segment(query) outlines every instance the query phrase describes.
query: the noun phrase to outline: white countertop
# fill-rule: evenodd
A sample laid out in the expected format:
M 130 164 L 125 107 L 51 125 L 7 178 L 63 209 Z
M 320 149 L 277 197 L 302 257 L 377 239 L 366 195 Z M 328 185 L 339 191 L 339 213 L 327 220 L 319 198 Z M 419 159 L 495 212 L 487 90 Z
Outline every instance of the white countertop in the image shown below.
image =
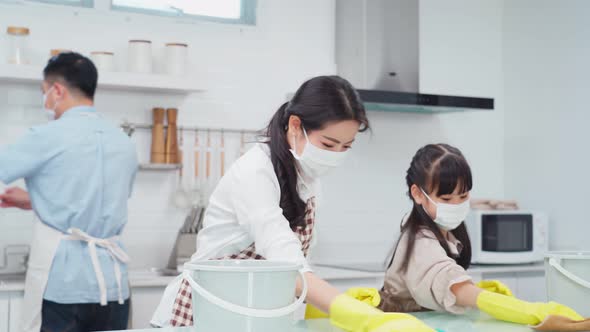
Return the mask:
M 129 281 L 132 288 L 151 287 L 166 287 L 175 277 L 173 276 L 163 276 L 158 274 L 158 273 L 147 270 L 143 270 L 135 271 L 133 270 L 129 272 Z M 0 276 L 0 292 L 18 292 L 24 290 L 24 276 L 20 279 L 2 280 L 2 276 Z
M 316 265 L 312 265 L 312 268 L 317 275 L 324 279 L 331 280 L 353 279 L 364 278 L 374 278 L 383 277 L 385 273 L 385 269 L 382 271 L 364 271 L 346 268 L 342 268 L 337 264 L 330 264 L 330 266 Z M 466 271 L 470 274 L 495 273 L 514 273 L 537 272 L 544 272 L 544 265 L 541 261 L 540 263 L 512 265 L 473 265 Z M 357 265 L 359 264 L 351 264 L 351 266 Z
M 472 265 L 468 270 L 469 273 L 512 273 L 535 272 L 545 272 L 544 262 L 540 262 L 538 263 L 527 264 L 511 265 Z
M 312 266 L 313 271 L 320 277 L 327 280 L 341 280 L 354 279 L 377 278 L 383 278 L 386 272 L 372 272 L 332 267 L 318 266 Z M 151 287 L 165 287 L 176 277 L 172 276 L 163 276 L 149 270 L 131 270 L 129 273 L 129 280 L 132 288 Z M 474 265 L 467 271 L 471 274 L 488 273 L 507 273 L 544 272 L 544 267 L 543 263 L 538 263 L 534 264 L 514 265 Z M 21 279 L 2 280 L 0 275 L 0 292 L 18 292 L 24 290 L 24 277 Z

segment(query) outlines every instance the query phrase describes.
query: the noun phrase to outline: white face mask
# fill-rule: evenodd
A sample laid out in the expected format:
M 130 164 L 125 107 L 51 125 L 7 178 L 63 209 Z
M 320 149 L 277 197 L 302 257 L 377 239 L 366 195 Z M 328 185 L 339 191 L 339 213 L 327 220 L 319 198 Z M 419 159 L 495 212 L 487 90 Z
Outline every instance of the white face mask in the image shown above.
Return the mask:
M 311 143 L 304 128 L 303 130 L 306 140 L 306 144 L 301 155 L 297 155 L 296 138 L 293 139 L 293 149 L 290 150 L 296 160 L 298 160 L 301 168 L 305 175 L 315 179 L 340 166 L 348 155 L 348 151 L 340 152 L 336 152 L 322 149 L 317 147 Z
M 470 204 L 467 199 L 464 203 L 457 204 L 435 203 L 426 193 L 423 189 L 421 189 L 424 194 L 428 199 L 431 202 L 436 206 L 436 218 L 432 220 L 439 226 L 443 229 L 448 231 L 456 229 L 460 224 L 464 221 L 468 214 L 470 209 Z M 423 206 L 425 212 L 428 213 Z
M 53 108 L 51 109 L 45 107 L 45 105 L 47 101 L 47 96 L 49 93 L 53 88 L 53 86 L 44 94 L 43 95 L 43 105 L 44 111 L 48 120 L 48 121 L 52 121 L 56 119 L 56 108 L 58 103 L 56 102 Z

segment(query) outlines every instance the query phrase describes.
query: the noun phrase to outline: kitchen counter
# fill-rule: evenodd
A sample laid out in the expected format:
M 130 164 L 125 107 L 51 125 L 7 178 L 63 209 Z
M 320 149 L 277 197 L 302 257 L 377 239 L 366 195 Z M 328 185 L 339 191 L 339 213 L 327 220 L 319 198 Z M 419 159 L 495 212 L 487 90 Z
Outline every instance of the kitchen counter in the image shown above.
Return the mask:
M 416 313 L 415 316 L 421 319 L 427 324 L 433 328 L 448 332 L 496 332 L 500 331 L 505 332 L 532 332 L 533 330 L 526 326 L 508 323 L 495 320 L 485 314 L 475 311 L 471 311 L 464 315 L 454 315 L 443 313 L 428 312 L 424 313 Z M 300 321 L 291 332 L 336 332 L 341 330 L 334 327 L 330 324 L 328 320 L 320 319 L 322 320 Z M 166 328 L 162 329 L 132 330 L 136 332 L 180 332 L 199 331 L 199 329 L 187 328 Z M 215 332 L 223 332 L 220 329 Z M 240 331 L 230 331 L 234 332 Z
M 385 271 L 379 272 L 363 271 L 334 267 L 329 267 L 316 265 L 311 267 L 317 275 L 322 278 L 328 280 L 342 280 L 368 278 L 384 278 Z M 129 275 L 130 283 L 132 287 L 163 287 L 169 284 L 174 278 L 174 276 L 166 276 L 147 270 L 130 270 Z M 499 273 L 522 272 L 544 272 L 544 267 L 543 263 L 537 263 L 535 264 L 509 265 L 474 265 L 467 271 L 471 274 L 482 273 Z M 9 291 L 24 291 L 24 276 L 21 278 L 14 278 L 4 279 L 0 275 L 0 292 Z
M 129 281 L 132 288 L 145 287 L 166 287 L 176 276 L 167 276 L 147 270 L 135 271 L 129 271 Z M 3 279 L 0 275 L 0 292 L 15 292 L 24 291 L 24 275 L 18 278 L 11 277 L 7 279 Z
M 345 267 L 338 264 L 332 264 L 328 265 L 320 264 L 318 265 L 312 265 L 312 268 L 317 275 L 325 279 L 333 280 L 344 279 L 349 279 L 369 277 L 383 277 L 386 270 L 384 267 L 382 271 L 365 271 L 357 269 Z M 511 273 L 534 272 L 544 272 L 544 265 L 543 261 L 538 263 L 507 265 L 471 265 L 467 272 L 471 274 L 492 273 Z M 357 264 L 351 264 L 351 266 L 360 265 L 363 263 L 359 263 Z
M 511 273 L 534 272 L 545 272 L 545 267 L 543 261 L 538 263 L 527 264 L 509 265 L 471 265 L 467 272 L 470 273 Z

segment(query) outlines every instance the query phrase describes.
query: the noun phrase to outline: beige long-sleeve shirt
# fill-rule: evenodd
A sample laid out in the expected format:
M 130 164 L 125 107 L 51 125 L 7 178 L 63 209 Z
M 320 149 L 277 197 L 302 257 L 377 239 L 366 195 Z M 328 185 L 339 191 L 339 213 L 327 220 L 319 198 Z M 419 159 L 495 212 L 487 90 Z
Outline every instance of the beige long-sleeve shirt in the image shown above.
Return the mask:
M 444 311 L 456 314 L 463 313 L 466 308 L 456 305 L 456 297 L 451 291 L 452 285 L 471 280 L 464 269 L 456 263 L 454 259 L 448 256 L 432 231 L 423 228 L 416 236 L 414 250 L 409 262 L 407 272 L 401 272 L 400 268 L 405 254 L 408 241 L 408 233 L 402 235 L 391 265 L 386 274 L 384 286 L 381 292 L 382 301 L 379 309 L 389 312 L 408 312 L 429 310 Z M 457 257 L 462 249 L 462 245 L 449 231 L 447 241 L 452 254 Z

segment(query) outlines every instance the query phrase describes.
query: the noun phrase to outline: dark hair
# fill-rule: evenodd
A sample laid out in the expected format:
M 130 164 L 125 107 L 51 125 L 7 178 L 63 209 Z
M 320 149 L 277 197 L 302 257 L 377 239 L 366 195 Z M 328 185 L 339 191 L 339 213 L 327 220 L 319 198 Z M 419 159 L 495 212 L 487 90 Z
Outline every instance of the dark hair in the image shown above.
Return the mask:
M 91 60 L 77 53 L 71 52 L 66 52 L 55 56 L 50 59 L 43 72 L 45 81 L 53 82 L 61 79 L 66 84 L 68 88 L 77 90 L 89 99 L 93 99 L 96 90 L 98 77 L 97 69 Z
M 424 209 L 414 201 L 410 191 L 413 184 L 429 193 L 436 191 L 438 196 L 452 194 L 458 186 L 461 194 L 472 190 L 472 175 L 470 167 L 460 150 L 447 144 L 430 144 L 419 149 L 413 158 L 410 166 L 407 171 L 406 180 L 408 188 L 408 194 L 413 203 L 412 209 L 405 223 L 402 221 L 400 238 L 408 231 L 408 237 L 407 246 L 400 270 L 404 272 L 408 270 L 409 261 L 413 252 L 416 238 L 421 229 L 427 229 L 434 233 L 438 241 L 449 257 L 454 258 L 458 265 L 466 269 L 469 267 L 471 259 L 471 244 L 464 221 L 451 232 L 462 244 L 463 248 L 458 257 L 452 257 L 447 241 L 438 227 Z M 391 259 L 389 267 L 393 262 L 399 239 Z
M 266 130 L 265 137 L 265 142 L 270 148 L 270 156 L 279 184 L 281 193 L 280 206 L 292 229 L 305 225 L 304 218 L 306 203 L 300 198 L 297 188 L 297 168 L 294 157 L 289 150 L 290 148 L 287 137 L 288 122 L 291 115 L 296 115 L 301 119 L 302 125 L 306 130 L 311 131 L 322 129 L 330 122 L 349 120 L 356 120 L 361 124 L 360 131 L 362 132 L 368 129 L 369 125 L 364 106 L 357 92 L 349 82 L 338 76 L 320 76 L 311 79 L 302 84 L 290 101 L 283 104 L 276 112 L 272 118 Z

